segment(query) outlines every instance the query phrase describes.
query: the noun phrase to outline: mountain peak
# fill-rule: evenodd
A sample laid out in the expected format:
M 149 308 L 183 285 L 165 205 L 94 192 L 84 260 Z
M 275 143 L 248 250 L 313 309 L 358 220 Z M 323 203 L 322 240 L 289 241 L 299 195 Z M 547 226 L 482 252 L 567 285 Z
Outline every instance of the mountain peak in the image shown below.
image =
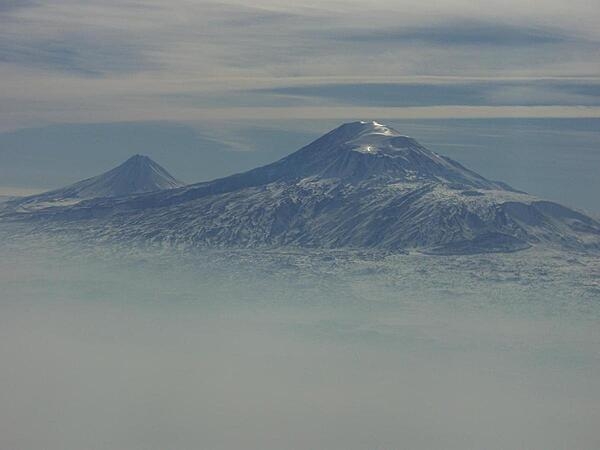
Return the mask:
M 145 155 L 139 154 L 135 154 L 122 163 L 121 166 L 130 165 L 128 166 L 135 165 L 149 165 L 156 164 L 151 158 Z
M 393 128 L 376 121 L 356 121 L 343 124 L 321 137 L 311 145 L 317 144 L 321 147 L 333 149 L 342 147 L 347 150 L 351 150 L 366 154 L 377 155 L 382 155 L 394 153 L 394 149 L 405 149 L 411 149 L 415 151 L 421 151 L 426 150 L 416 140 L 408 136 L 402 134 Z
M 135 154 L 133 155 L 124 162 L 140 161 L 144 161 L 151 160 L 148 156 L 140 154 Z
M 392 133 L 398 133 L 390 127 L 386 125 L 376 121 L 367 121 L 361 120 L 359 121 L 351 122 L 343 124 L 340 126 L 353 127 L 360 128 L 364 130 L 371 130 L 375 132 L 378 132 L 386 134 L 391 132 Z
M 129 195 L 174 188 L 183 186 L 183 183 L 177 180 L 162 167 L 146 155 L 135 154 L 120 165 L 109 171 L 95 177 L 88 179 L 76 184 L 85 186 L 84 191 L 79 193 L 78 197 L 111 197 Z
M 490 189 L 505 188 L 465 168 L 456 162 L 429 150 L 412 138 L 402 134 L 393 128 L 376 121 L 356 121 L 343 124 L 329 132 L 303 148 L 276 163 L 252 171 L 252 180 L 269 180 L 313 177 L 342 179 L 349 182 L 362 182 L 368 179 L 382 178 L 391 181 L 419 181 L 453 183 Z
M 403 135 L 393 128 L 376 121 L 357 121 L 343 124 L 295 152 L 271 164 L 253 170 L 220 180 L 215 180 L 219 186 L 223 184 L 226 188 L 263 185 L 274 182 L 291 182 L 307 178 L 314 179 L 331 179 L 353 184 L 367 182 L 419 182 L 452 184 L 485 189 L 507 189 L 506 185 L 488 180 L 454 161 L 429 150 L 410 137 Z
M 356 121 L 342 124 L 322 137 L 333 137 L 342 141 L 348 141 L 367 136 L 402 136 L 399 132 L 390 127 L 375 121 Z
M 120 197 L 181 187 L 185 184 L 177 180 L 162 167 L 146 155 L 135 154 L 118 166 L 97 176 L 83 180 L 68 186 L 26 198 L 18 203 L 25 207 L 42 208 L 64 204 L 73 204 L 85 199 L 113 197 Z

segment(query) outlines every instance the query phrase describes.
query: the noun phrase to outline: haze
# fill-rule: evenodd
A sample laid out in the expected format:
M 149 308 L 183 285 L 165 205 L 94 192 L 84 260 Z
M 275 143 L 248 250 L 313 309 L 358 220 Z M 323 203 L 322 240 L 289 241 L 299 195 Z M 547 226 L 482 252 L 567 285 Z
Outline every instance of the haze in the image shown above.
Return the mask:
M 449 258 L 398 256 L 381 261 L 377 255 L 307 254 L 300 252 L 202 252 L 194 256 L 142 250 L 126 256 L 123 249 L 93 251 L 66 244 L 44 246 L 44 250 L 22 243 L 2 247 L 0 278 L 3 287 L 0 348 L 1 372 L 0 444 L 3 448 L 65 450 L 86 448 L 122 450 L 178 448 L 251 449 L 312 448 L 343 449 L 386 448 L 595 448 L 600 443 L 596 425 L 600 417 L 598 305 L 597 262 L 579 258 L 573 270 L 557 255 L 470 257 Z

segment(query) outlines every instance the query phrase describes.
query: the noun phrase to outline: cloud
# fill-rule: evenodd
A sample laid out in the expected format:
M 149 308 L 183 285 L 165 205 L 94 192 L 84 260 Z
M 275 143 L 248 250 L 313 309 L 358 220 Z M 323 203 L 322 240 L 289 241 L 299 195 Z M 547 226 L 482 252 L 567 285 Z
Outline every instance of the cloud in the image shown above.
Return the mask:
M 0 3 L 0 13 L 7 12 L 22 8 L 30 7 L 34 6 L 38 4 L 38 2 L 33 0 L 2 0 Z
M 451 20 L 447 22 L 422 26 L 409 25 L 404 27 L 377 29 L 345 33 L 341 33 L 338 37 L 344 40 L 363 42 L 394 43 L 410 44 L 415 42 L 446 46 L 460 45 L 511 46 L 533 46 L 543 44 L 556 44 L 570 41 L 575 39 L 562 30 L 548 27 L 522 26 L 507 23 L 469 20 Z
M 479 106 L 492 105 L 505 106 L 509 105 L 528 106 L 572 105 L 596 106 L 600 105 L 600 83 L 596 82 L 537 80 L 526 80 L 522 81 L 488 81 L 443 83 L 345 83 L 293 86 L 255 90 L 255 94 L 282 99 L 282 104 L 289 103 L 291 98 L 300 104 L 302 100 L 319 99 L 340 104 L 391 107 L 402 107 L 448 105 L 460 105 Z
M 274 0 L 227 0 L 223 2 L 180 0 L 5 0 L 0 7 L 0 103 L 12 105 L 0 111 L 0 129 L 40 125 L 58 121 L 169 120 L 202 110 L 226 117 L 228 108 L 232 117 L 240 112 L 239 108 L 294 108 L 324 108 L 350 104 L 371 107 L 469 105 L 493 105 L 522 104 L 523 95 L 531 105 L 597 105 L 593 86 L 587 92 L 581 87 L 452 83 L 443 86 L 427 82 L 429 76 L 463 79 L 590 77 L 600 73 L 600 51 L 596 20 L 600 13 L 581 0 L 572 0 L 567 7 L 556 0 L 543 0 L 543 6 L 517 8 L 514 0 L 487 2 L 485 10 L 466 0 L 441 0 L 433 7 L 400 0 L 374 0 L 367 9 L 359 2 L 301 0 L 292 4 Z M 395 82 L 408 77 L 414 80 L 411 84 Z
M 351 83 L 347 84 L 324 84 L 313 86 L 295 86 L 256 91 L 260 93 L 277 95 L 283 98 L 289 97 L 304 98 L 325 98 L 340 104 L 385 106 L 423 106 L 442 105 L 475 104 L 480 105 L 484 103 L 484 99 L 481 89 L 472 85 L 408 83 Z
M 81 34 L 67 34 L 47 40 L 43 39 L 22 40 L 3 40 L 0 44 L 0 63 L 10 63 L 28 67 L 34 67 L 64 72 L 73 72 L 87 76 L 100 76 L 112 73 L 132 73 L 156 69 L 159 65 L 145 56 L 143 45 L 125 37 Z
M 116 11 L 108 5 L 103 8 L 93 8 L 91 4 L 79 4 L 60 0 L 52 4 L 41 1 L 17 1 L 9 0 L 8 7 L 3 4 L 5 14 L 0 15 L 0 64 L 58 72 L 73 73 L 83 76 L 98 76 L 114 73 L 132 73 L 154 69 L 159 65 L 146 56 L 146 52 L 157 48 L 156 42 L 135 32 L 135 22 L 130 29 L 109 18 L 116 17 Z M 124 18 L 137 12 L 143 15 L 145 11 L 134 4 L 124 5 L 121 11 Z

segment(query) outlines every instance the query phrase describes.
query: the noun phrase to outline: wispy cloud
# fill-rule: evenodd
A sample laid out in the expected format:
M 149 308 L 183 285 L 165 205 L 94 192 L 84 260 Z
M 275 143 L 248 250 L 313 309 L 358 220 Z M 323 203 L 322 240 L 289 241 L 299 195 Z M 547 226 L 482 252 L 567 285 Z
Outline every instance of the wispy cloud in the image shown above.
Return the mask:
M 330 35 L 330 37 L 359 42 L 367 42 L 411 44 L 416 43 L 432 44 L 448 47 L 459 45 L 490 46 L 535 46 L 543 44 L 556 44 L 576 40 L 577 38 L 560 29 L 548 27 L 524 26 L 499 22 L 476 20 L 457 20 L 453 19 L 445 22 L 419 26 L 409 25 L 402 27 L 398 27 L 345 32 Z
M 86 76 L 104 76 L 117 73 L 133 73 L 151 70 L 159 67 L 159 63 L 151 61 L 145 54 L 145 46 L 139 42 L 117 36 L 105 36 L 74 33 L 66 34 L 49 39 L 16 39 L 12 40 L 6 39 L 0 43 L 0 63 L 10 63 L 26 67 L 33 67 L 61 72 L 72 72 Z
M 182 0 L 4 0 L 0 5 L 0 103 L 12 105 L 0 111 L 0 129 L 62 120 L 99 120 L 108 116 L 112 120 L 142 120 L 148 116 L 169 118 L 204 108 L 205 112 L 248 107 L 281 108 L 325 108 L 348 104 L 370 107 L 473 105 L 597 105 L 596 86 L 526 83 L 509 84 L 485 83 L 486 79 L 521 77 L 533 80 L 552 77 L 593 77 L 600 74 L 600 33 L 597 29 L 600 9 L 583 0 L 573 0 L 567 5 L 557 0 L 544 0 L 533 7 L 514 0 L 490 0 L 484 9 L 467 0 L 445 0 L 421 6 L 407 0 L 373 0 L 367 8 L 363 2 L 332 0 L 304 0 L 293 3 L 274 0 L 228 0 L 221 2 Z M 429 83 L 430 76 L 485 80 L 479 83 Z M 412 84 L 395 82 L 398 77 L 412 77 Z
M 35 6 L 38 2 L 34 0 L 2 0 L 0 3 L 0 13 L 6 12 L 22 8 L 28 7 Z
M 254 90 L 257 96 L 273 97 L 281 100 L 282 106 L 293 99 L 297 102 L 314 103 L 316 99 L 321 99 L 321 103 L 329 103 L 370 106 L 401 107 L 447 105 L 459 105 L 480 106 L 491 105 L 506 106 L 510 105 L 530 106 L 571 105 L 600 106 L 600 82 L 541 80 L 508 81 L 504 80 L 488 81 L 463 81 L 458 82 L 400 83 L 345 83 L 293 86 Z

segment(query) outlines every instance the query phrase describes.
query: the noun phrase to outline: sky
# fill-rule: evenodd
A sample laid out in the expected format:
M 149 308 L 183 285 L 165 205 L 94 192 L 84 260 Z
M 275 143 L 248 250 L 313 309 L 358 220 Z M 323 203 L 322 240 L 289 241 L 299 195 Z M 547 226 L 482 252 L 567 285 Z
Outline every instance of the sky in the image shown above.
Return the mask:
M 398 0 L 349 1 L 333 0 L 287 2 L 270 0 L 236 0 L 217 2 L 198 0 L 0 0 L 0 132 L 59 123 L 95 122 L 265 119 L 401 118 L 494 117 L 600 117 L 600 7 L 594 0 L 488 1 L 452 0 L 417 2 Z

